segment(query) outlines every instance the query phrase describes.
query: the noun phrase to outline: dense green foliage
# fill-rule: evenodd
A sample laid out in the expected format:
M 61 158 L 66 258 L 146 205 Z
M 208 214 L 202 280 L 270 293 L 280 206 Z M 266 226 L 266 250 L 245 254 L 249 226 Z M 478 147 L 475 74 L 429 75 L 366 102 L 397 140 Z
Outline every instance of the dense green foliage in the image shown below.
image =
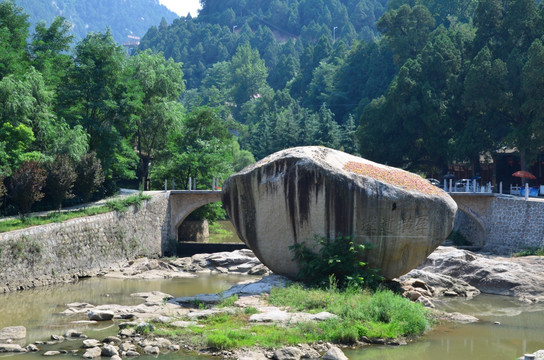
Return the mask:
M 305 242 L 298 243 L 290 247 L 294 254 L 293 261 L 296 261 L 300 267 L 298 278 L 311 285 L 325 287 L 331 286 L 331 283 L 342 289 L 349 287 L 368 288 L 377 288 L 382 279 L 378 274 L 376 270 L 368 267 L 366 263 L 361 260 L 364 257 L 365 245 L 355 243 L 348 237 L 339 236 L 335 239 L 320 238 L 316 236 L 313 242 L 312 248 L 308 248 Z
M 11 1 L 0 1 L 0 174 L 8 185 L 11 174 L 26 161 L 35 160 L 45 165 L 65 153 L 76 165 L 85 154 L 95 151 L 105 180 L 97 194 L 112 193 L 118 185 L 162 188 L 166 178 L 178 188 L 187 188 L 189 180 L 197 178 L 197 188 L 210 188 L 213 177 L 224 179 L 232 172 L 275 151 L 297 145 L 322 145 L 361 155 L 370 159 L 422 173 L 444 174 L 451 161 L 472 163 L 477 173 L 480 156 L 505 148 L 515 148 L 520 151 L 522 168 L 536 159 L 544 145 L 543 121 L 544 9 L 534 0 L 390 0 L 352 0 L 287 1 L 205 0 L 199 18 L 185 17 L 151 27 L 143 37 L 138 51 L 130 58 L 114 40 L 110 31 L 88 34 L 74 45 L 69 22 L 62 18 L 30 29 L 27 15 Z M 82 198 L 75 180 L 75 199 Z M 4 210 L 11 206 L 9 197 L 4 198 Z
M 544 145 L 542 129 L 543 80 L 539 71 L 544 61 L 542 38 L 544 31 L 543 7 L 533 0 L 392 0 L 387 3 L 376 1 L 276 1 L 270 2 L 235 0 L 224 1 L 206 0 L 198 18 L 177 19 L 171 26 L 151 28 L 142 40 L 142 49 L 154 49 L 183 62 L 188 86 L 182 102 L 189 108 L 196 105 L 225 106 L 237 121 L 247 125 L 247 132 L 241 132 L 240 144 L 259 158 L 286 147 L 300 145 L 324 145 L 360 154 L 370 159 L 418 172 L 445 174 L 449 162 L 456 161 L 472 163 L 477 173 L 480 156 L 506 147 L 517 148 L 520 152 L 523 167 L 534 160 Z
M 114 39 L 121 44 L 129 41 L 128 35 L 143 36 L 150 26 L 157 24 L 164 18 L 168 22 L 173 21 L 178 16 L 154 0 L 132 0 L 128 1 L 118 0 L 101 1 L 97 0 L 76 1 L 70 0 L 42 1 L 44 0 L 15 0 L 16 4 L 24 9 L 29 16 L 30 23 L 35 26 L 44 21 L 49 24 L 58 16 L 63 16 L 73 24 L 73 33 L 77 41 L 84 39 L 88 32 L 103 32 L 107 27 L 111 29 Z
M 111 195 L 121 183 L 148 190 L 151 162 L 153 167 L 151 182 L 160 188 L 165 179 L 176 179 L 179 185 L 187 186 L 189 177 L 198 181 L 198 188 L 210 188 L 214 177 L 224 179 L 234 170 L 255 161 L 247 150 L 241 150 L 230 130 L 238 128 L 226 112 L 213 108 L 194 109 L 188 113 L 179 101 L 185 85 L 181 64 L 146 50 L 131 57 L 114 41 L 110 30 L 100 33 L 90 32 L 74 46 L 69 21 L 57 17 L 48 28 L 44 23 L 38 24 L 31 39 L 26 14 L 10 0 L 0 1 L 0 166 L 2 213 L 11 214 L 18 212 L 23 215 L 33 209 L 60 208 L 70 197 L 75 202 L 88 201 L 94 196 Z M 209 212 L 218 213 L 213 206 Z

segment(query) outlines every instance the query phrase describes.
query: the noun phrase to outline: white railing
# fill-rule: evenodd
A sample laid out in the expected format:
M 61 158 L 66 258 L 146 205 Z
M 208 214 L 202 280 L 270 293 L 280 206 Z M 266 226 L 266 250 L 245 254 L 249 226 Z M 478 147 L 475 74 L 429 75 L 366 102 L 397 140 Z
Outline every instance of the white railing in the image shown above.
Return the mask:
M 197 184 L 196 178 L 194 179 L 190 177 L 189 176 L 188 187 L 187 191 L 197 191 Z M 211 191 L 221 191 L 220 187 L 219 186 L 219 179 L 213 177 L 212 182 L 212 187 Z M 173 187 L 169 190 L 176 190 L 176 186 L 175 179 L 172 179 L 171 183 L 171 187 Z M 168 181 L 166 178 L 164 184 L 164 191 L 168 191 Z M 198 191 L 202 191 L 202 189 L 198 190 Z
M 458 185 L 454 184 L 452 179 L 449 179 L 449 184 L 447 180 L 444 180 L 444 184 L 443 189 L 447 192 L 452 193 L 456 192 L 471 193 L 493 193 L 493 188 L 491 182 L 488 182 L 488 184 L 482 185 L 478 184 L 476 180 L 471 181 L 473 182 L 468 182 L 463 186 L 459 187 Z M 501 185 L 502 187 L 502 182 Z

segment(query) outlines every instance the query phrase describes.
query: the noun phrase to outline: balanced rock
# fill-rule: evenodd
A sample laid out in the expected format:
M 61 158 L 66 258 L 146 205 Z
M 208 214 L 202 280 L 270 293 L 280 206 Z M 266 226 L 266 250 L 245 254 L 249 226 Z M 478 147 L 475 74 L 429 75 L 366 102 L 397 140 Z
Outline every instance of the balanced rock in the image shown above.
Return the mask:
M 297 243 L 305 242 L 310 249 L 316 236 L 334 239 L 339 235 L 348 236 L 357 243 L 371 244 L 363 259 L 370 267 L 378 269 L 385 278 L 391 279 L 406 273 L 420 264 L 451 232 L 457 207 L 452 198 L 440 188 L 433 186 L 419 176 L 400 169 L 390 167 L 338 151 L 322 147 L 298 147 L 281 151 L 265 158 L 227 179 L 223 185 L 222 202 L 240 237 L 263 263 L 276 273 L 294 278 L 299 271 L 299 265 L 292 260 L 293 255 L 289 247 Z

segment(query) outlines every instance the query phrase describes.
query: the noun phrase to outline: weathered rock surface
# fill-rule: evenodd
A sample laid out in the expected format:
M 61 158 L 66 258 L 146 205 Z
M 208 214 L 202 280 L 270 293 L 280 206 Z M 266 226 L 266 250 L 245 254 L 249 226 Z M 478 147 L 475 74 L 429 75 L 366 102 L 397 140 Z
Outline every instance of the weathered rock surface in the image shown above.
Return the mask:
M 20 346 L 21 345 L 15 344 L 0 344 L 0 353 L 5 352 L 27 352 L 27 349 Z
M 454 278 L 444 274 L 431 272 L 419 269 L 415 269 L 399 278 L 401 286 L 403 290 L 403 296 L 413 301 L 419 302 L 428 307 L 435 307 L 431 299 L 435 297 L 464 297 L 469 299 L 481 293 L 478 289 L 463 280 Z
M 6 327 L 1 329 L 0 332 L 0 341 L 7 340 L 18 340 L 26 338 L 26 328 L 23 326 L 9 326 L 11 327 Z
M 83 354 L 83 358 L 88 359 L 93 359 L 97 358 L 101 356 L 102 350 L 100 347 L 93 347 L 95 348 L 90 348 L 86 350 L 87 351 Z
M 292 261 L 291 245 L 313 239 L 315 235 L 334 238 L 339 234 L 349 236 L 357 242 L 374 245 L 368 252 L 365 259 L 371 267 L 378 268 L 385 277 L 391 279 L 406 273 L 420 264 L 451 232 L 457 205 L 445 192 L 431 185 L 419 176 L 402 170 L 382 165 L 338 151 L 321 147 L 297 147 L 273 154 L 227 179 L 223 186 L 222 201 L 240 237 L 263 263 L 276 273 L 294 278 L 299 270 L 298 265 Z
M 189 257 L 170 259 L 166 258 L 160 259 L 153 259 L 143 258 L 131 261 L 120 267 L 112 270 L 104 275 L 104 277 L 126 279 L 143 279 L 148 280 L 170 278 L 194 278 L 198 272 L 217 273 L 226 273 L 256 275 L 266 275 L 272 272 L 263 265 L 251 250 L 245 249 L 230 252 L 226 252 L 198 254 Z M 74 303 L 72 307 L 85 307 L 86 304 Z
M 348 359 L 342 351 L 341 349 L 335 346 L 333 346 L 323 355 L 322 359 L 325 360 L 348 360 Z
M 527 360 L 531 359 L 536 360 L 543 360 L 544 358 L 544 350 L 538 350 L 537 352 L 529 354 L 527 354 L 518 358 L 518 360 Z
M 105 321 L 113 319 L 114 315 L 115 315 L 113 311 L 101 310 L 93 310 L 88 313 L 88 315 L 90 320 L 101 321 Z
M 541 276 L 544 272 L 544 258 L 534 256 L 509 258 L 475 253 L 450 247 L 440 247 L 431 254 L 419 268 L 410 272 L 401 278 L 420 278 L 422 274 L 437 274 L 446 275 L 465 282 L 476 288 L 483 293 L 510 296 L 515 297 L 524 302 L 544 302 L 544 283 Z M 454 284 L 451 289 L 455 291 L 457 288 Z M 427 282 L 429 275 L 423 280 Z

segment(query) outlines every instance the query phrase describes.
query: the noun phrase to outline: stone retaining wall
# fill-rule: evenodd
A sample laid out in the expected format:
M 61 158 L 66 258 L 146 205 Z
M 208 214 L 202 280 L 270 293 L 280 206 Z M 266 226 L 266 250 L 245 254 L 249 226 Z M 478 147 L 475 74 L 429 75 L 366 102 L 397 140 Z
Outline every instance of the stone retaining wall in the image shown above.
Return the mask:
M 485 238 L 484 251 L 488 251 L 493 253 L 510 255 L 521 250 L 540 248 L 544 247 L 544 201 L 530 200 L 526 202 L 523 198 L 499 196 L 489 198 L 489 204 L 486 209 L 479 209 L 478 214 L 485 224 Z M 460 230 L 470 241 L 472 237 L 477 238 L 481 230 L 470 218 L 470 216 L 460 216 L 456 221 L 455 228 Z
M 116 263 L 141 256 L 158 257 L 168 245 L 169 213 L 169 193 L 155 193 L 150 201 L 144 201 L 139 208 L 132 206 L 128 211 L 121 213 L 113 212 L 30 228 L 0 234 L 0 292 L 22 289 L 65 281 L 73 277 L 91 276 Z

